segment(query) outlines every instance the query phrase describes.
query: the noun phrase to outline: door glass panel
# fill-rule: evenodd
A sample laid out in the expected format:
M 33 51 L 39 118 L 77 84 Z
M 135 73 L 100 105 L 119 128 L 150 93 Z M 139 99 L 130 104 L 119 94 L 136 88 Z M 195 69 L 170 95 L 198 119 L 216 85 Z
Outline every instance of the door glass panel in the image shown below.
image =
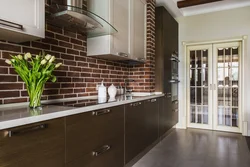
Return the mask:
M 208 88 L 204 87 L 203 90 L 203 105 L 208 105 Z
M 190 86 L 195 86 L 196 78 L 195 79 L 196 74 L 196 70 L 194 69 L 190 69 Z
M 217 96 L 218 102 L 218 106 L 224 106 L 224 88 L 218 88 L 218 98 Z
M 202 110 L 202 106 L 197 106 L 197 122 L 195 123 L 202 123 L 202 112 L 203 114 Z
M 232 95 L 231 92 L 231 88 L 225 88 L 225 96 L 224 100 L 225 102 L 225 106 L 231 106 L 231 99 Z
M 224 110 L 225 112 L 225 125 L 227 126 L 231 126 L 231 108 L 226 107 Z
M 204 106 L 203 109 L 203 124 L 208 124 L 208 106 Z
M 234 127 L 238 127 L 238 108 L 233 108 L 232 111 L 232 126 Z
M 223 120 L 224 116 L 224 108 L 222 107 L 218 107 L 218 125 L 224 125 L 224 118 Z
M 208 68 L 208 50 L 203 50 L 202 53 L 202 58 L 203 66 L 201 67 L 205 68 Z
M 197 96 L 196 94 L 197 101 L 197 105 L 201 105 L 202 101 L 202 88 L 196 88 L 196 90 Z
M 191 116 L 190 115 L 191 120 L 190 121 L 191 123 L 195 123 L 195 119 L 196 121 L 195 117 L 196 119 L 195 115 L 196 115 L 195 109 L 196 111 L 195 106 L 191 106 L 190 110 Z
M 195 60 L 195 51 L 191 51 L 190 54 L 190 68 L 195 68 L 196 61 Z
M 238 88 L 232 88 L 232 106 L 234 107 L 238 107 Z
M 196 92 L 195 88 L 190 88 L 190 100 L 191 104 L 196 104 Z
M 203 67 L 202 72 L 202 86 L 208 86 L 208 69 L 204 69 Z
M 197 67 L 200 68 L 202 67 L 202 59 L 201 50 L 200 50 L 196 51 Z

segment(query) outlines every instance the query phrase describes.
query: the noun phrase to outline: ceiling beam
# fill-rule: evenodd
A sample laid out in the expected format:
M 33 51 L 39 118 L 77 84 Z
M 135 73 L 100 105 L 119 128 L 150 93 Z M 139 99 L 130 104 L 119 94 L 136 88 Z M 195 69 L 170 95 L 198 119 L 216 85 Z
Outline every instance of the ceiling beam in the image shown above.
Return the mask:
M 177 4 L 178 8 L 183 8 L 193 6 L 205 4 L 219 1 L 223 1 L 221 0 L 181 0 L 183 1 L 178 1 Z

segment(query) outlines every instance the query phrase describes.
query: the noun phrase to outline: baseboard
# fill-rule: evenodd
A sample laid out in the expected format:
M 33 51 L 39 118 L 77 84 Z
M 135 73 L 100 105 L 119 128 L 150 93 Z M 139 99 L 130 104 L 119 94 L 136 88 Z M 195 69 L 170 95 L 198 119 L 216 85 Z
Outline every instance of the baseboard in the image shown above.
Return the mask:
M 128 163 L 123 167 L 131 167 L 137 162 L 146 154 L 155 146 L 159 143 L 172 132 L 176 130 L 175 128 L 172 128 L 165 133 L 165 134 L 160 137 L 152 144 L 145 149 L 139 154 Z

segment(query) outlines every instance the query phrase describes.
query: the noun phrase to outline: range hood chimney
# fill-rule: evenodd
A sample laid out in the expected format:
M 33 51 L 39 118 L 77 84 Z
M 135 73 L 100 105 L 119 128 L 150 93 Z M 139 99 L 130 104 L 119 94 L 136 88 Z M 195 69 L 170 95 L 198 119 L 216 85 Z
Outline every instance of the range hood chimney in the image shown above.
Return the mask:
M 109 23 L 102 18 L 95 14 L 87 10 L 84 2 L 86 0 L 51 0 L 51 2 L 49 6 L 48 16 L 46 16 L 48 23 L 49 23 L 56 26 L 69 28 L 71 30 L 75 30 L 79 33 L 85 33 L 91 31 L 92 35 L 97 28 L 97 31 L 103 31 L 104 27 L 110 26 L 114 29 Z

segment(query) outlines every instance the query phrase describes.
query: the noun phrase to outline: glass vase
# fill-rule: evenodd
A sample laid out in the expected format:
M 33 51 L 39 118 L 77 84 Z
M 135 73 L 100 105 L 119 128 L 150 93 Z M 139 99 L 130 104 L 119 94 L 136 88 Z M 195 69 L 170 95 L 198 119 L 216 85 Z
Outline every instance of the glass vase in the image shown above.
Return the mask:
M 41 107 L 41 98 L 44 88 L 44 84 L 40 85 L 36 85 L 32 84 L 34 85 L 28 86 L 27 91 L 28 89 L 29 99 L 29 107 L 32 108 L 36 108 Z

